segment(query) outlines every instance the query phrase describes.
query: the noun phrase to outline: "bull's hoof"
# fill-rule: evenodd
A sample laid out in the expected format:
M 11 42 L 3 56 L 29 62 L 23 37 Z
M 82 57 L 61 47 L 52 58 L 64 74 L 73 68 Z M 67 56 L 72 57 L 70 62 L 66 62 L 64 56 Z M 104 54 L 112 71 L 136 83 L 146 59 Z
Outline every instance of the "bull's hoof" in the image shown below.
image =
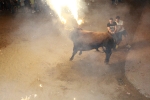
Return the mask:
M 83 54 L 81 53 L 83 52 L 79 52 L 79 55 Z
M 110 62 L 105 60 L 104 63 L 106 64 L 110 64 L 108 63 Z
M 105 62 L 105 64 L 109 64 L 109 62 Z
M 74 58 L 70 58 L 70 61 L 74 60 L 72 59 Z

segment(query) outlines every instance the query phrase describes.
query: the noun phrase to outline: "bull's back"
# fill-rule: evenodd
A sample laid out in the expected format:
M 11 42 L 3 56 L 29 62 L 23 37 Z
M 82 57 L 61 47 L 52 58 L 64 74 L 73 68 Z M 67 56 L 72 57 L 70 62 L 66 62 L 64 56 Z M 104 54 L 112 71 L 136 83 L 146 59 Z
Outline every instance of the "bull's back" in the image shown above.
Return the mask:
M 106 40 L 110 38 L 111 38 L 109 34 L 108 33 L 94 32 L 86 31 L 82 31 L 77 39 L 77 41 L 80 41 L 81 42 L 90 44 L 101 43 Z

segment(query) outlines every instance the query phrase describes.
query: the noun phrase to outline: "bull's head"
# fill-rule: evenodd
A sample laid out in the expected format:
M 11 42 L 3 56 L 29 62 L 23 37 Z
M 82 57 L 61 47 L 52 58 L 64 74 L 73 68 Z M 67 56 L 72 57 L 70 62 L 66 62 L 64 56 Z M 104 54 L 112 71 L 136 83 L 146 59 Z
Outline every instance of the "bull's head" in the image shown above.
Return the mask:
M 78 38 L 80 34 L 80 32 L 82 29 L 83 28 L 75 27 L 74 28 L 71 32 L 71 33 L 70 37 L 72 41 L 75 41 L 77 37 Z

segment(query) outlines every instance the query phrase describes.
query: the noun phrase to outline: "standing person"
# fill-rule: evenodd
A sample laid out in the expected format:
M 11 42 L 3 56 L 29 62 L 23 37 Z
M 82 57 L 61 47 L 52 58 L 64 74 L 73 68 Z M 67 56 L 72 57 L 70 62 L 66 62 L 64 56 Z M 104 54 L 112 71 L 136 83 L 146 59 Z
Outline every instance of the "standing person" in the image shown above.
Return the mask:
M 3 0 L 2 1 L 1 5 L 2 3 L 1 7 L 2 5 L 2 10 L 5 10 L 5 1 Z
M 18 6 L 20 9 L 20 0 L 18 0 Z
M 41 5 L 40 0 L 35 0 L 35 11 L 38 12 L 40 11 L 40 3 Z
M 116 21 L 115 21 L 117 25 L 117 34 L 116 32 L 117 38 L 117 48 L 118 46 L 122 40 L 122 36 L 123 34 L 126 39 L 126 42 L 127 46 L 131 47 L 129 46 L 131 45 L 128 45 L 127 37 L 127 33 L 123 26 L 123 22 L 124 21 L 120 20 L 120 16 L 116 16 Z
M 11 9 L 11 13 L 15 13 L 15 5 L 14 0 L 10 0 Z
M 20 5 L 22 13 L 23 12 L 25 12 L 25 8 L 24 5 L 25 7 L 24 0 L 20 0 Z
M 114 49 L 116 49 L 116 40 L 117 42 L 116 31 L 117 26 L 116 22 L 113 21 L 113 18 L 111 18 L 109 19 L 109 23 L 107 23 L 107 25 L 108 33 L 111 34 L 115 42 Z
M 31 5 L 32 13 L 35 13 L 35 8 L 34 10 L 35 6 L 35 1 L 34 0 L 30 0 Z
M 24 0 L 25 6 L 26 11 L 29 12 L 30 7 L 31 8 L 30 4 L 30 0 Z
M 14 4 L 14 9 L 16 13 L 18 10 L 18 1 L 17 0 L 13 0 Z
M 118 2 L 122 3 L 122 0 L 118 0 Z
M 118 4 L 118 0 L 115 0 L 115 4 L 117 5 Z

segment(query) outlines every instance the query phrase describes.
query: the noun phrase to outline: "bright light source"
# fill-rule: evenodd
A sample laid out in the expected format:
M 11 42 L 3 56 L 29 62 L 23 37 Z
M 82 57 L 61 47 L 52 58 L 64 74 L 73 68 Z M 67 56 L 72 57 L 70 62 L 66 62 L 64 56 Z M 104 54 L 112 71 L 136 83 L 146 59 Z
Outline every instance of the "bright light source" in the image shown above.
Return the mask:
M 63 7 L 67 7 L 69 11 L 70 11 L 74 18 L 77 22 L 78 25 L 80 25 L 84 22 L 78 18 L 78 12 L 79 8 L 78 10 L 79 6 L 78 8 L 79 4 L 79 0 L 48 0 L 48 3 L 58 15 L 62 23 L 65 24 L 67 23 L 67 21 L 64 17 L 62 13 L 64 13 L 62 11 Z

